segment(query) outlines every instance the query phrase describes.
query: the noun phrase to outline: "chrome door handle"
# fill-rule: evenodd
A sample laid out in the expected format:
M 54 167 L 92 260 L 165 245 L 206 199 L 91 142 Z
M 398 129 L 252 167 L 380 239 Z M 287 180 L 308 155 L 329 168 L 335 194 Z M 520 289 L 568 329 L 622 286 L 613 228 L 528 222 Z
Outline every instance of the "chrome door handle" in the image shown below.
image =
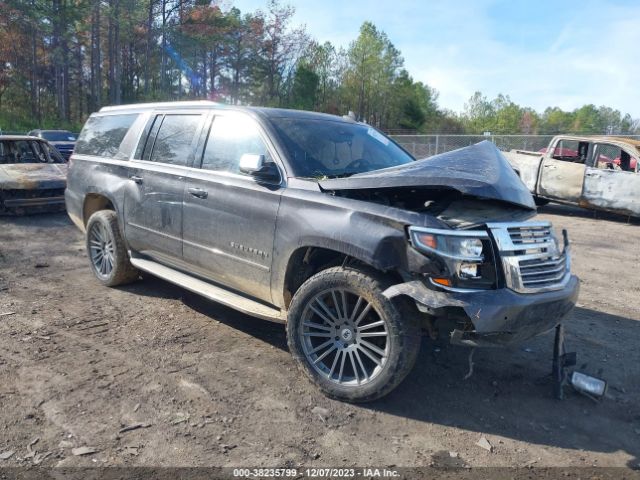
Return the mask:
M 143 182 L 143 178 L 139 176 L 133 175 L 129 177 L 134 183 L 138 184 L 142 184 Z
M 188 188 L 188 190 L 189 194 L 193 196 L 198 198 L 205 199 L 208 197 L 208 192 L 205 190 L 198 188 Z

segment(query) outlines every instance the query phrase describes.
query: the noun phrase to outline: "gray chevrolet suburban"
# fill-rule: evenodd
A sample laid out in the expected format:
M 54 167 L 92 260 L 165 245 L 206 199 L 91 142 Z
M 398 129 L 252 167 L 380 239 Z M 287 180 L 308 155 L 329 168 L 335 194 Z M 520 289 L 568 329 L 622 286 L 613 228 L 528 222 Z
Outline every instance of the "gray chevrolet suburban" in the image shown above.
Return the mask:
M 86 233 L 86 248 L 93 272 L 101 284 L 114 286 L 137 280 L 141 270 L 252 316 L 286 323 L 289 348 L 304 373 L 328 396 L 352 402 L 369 401 L 387 394 L 402 381 L 416 362 L 422 332 L 448 334 L 452 343 L 474 347 L 512 344 L 557 327 L 574 306 L 578 293 L 578 279 L 570 273 L 570 255 L 566 233 L 559 239 L 548 222 L 535 221 L 536 208 L 530 193 L 496 147 L 487 142 L 417 161 L 392 140 L 370 126 L 345 117 L 291 110 L 227 106 L 205 101 L 107 107 L 89 117 L 79 137 L 69 167 L 65 206 L 73 222 Z

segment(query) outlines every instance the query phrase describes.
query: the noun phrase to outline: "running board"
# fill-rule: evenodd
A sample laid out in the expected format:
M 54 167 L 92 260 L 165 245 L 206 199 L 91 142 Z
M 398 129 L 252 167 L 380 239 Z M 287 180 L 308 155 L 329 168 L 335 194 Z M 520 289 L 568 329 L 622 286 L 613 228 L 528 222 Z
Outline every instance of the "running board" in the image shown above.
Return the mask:
M 130 261 L 132 265 L 141 270 L 159 277 L 167 281 L 204 297 L 208 299 L 249 315 L 272 321 L 284 322 L 286 317 L 283 311 L 268 306 L 245 297 L 178 271 L 150 260 L 132 257 Z

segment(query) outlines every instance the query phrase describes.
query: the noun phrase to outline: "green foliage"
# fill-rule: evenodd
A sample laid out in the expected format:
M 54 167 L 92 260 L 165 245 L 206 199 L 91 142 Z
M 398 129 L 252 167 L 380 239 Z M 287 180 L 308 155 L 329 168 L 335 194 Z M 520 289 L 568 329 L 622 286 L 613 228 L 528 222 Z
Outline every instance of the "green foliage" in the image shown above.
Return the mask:
M 633 120 L 629 114 L 622 116 L 620 112 L 605 106 L 585 105 L 570 112 L 565 111 L 557 107 L 549 107 L 540 115 L 529 107 L 522 107 L 516 104 L 507 96 L 500 94 L 495 99 L 491 100 L 477 91 L 467 102 L 461 119 L 465 132 L 472 134 L 481 134 L 488 131 L 494 134 L 549 134 L 572 133 L 588 135 L 597 134 L 640 134 L 640 122 Z
M 427 84 L 414 80 L 404 67 L 404 59 L 387 35 L 370 22 L 363 23 L 356 39 L 345 49 L 311 39 L 302 27 L 292 25 L 294 8 L 277 0 L 267 0 L 264 9 L 244 13 L 226 2 L 201 0 L 0 0 L 0 127 L 6 131 L 29 130 L 36 127 L 67 128 L 77 131 L 90 113 L 107 104 L 205 98 L 227 103 L 277 106 L 344 114 L 354 111 L 358 118 L 385 130 L 452 133 L 588 133 L 625 134 L 640 132 L 639 121 L 606 106 L 586 105 L 569 113 L 553 106 L 541 114 L 517 104 L 503 94 L 491 100 L 478 91 L 468 100 L 462 115 L 438 108 L 438 93 Z
M 316 107 L 319 88 L 319 84 L 320 76 L 307 65 L 303 62 L 300 62 L 297 67 L 294 78 L 291 97 L 291 107 L 304 110 L 312 110 Z

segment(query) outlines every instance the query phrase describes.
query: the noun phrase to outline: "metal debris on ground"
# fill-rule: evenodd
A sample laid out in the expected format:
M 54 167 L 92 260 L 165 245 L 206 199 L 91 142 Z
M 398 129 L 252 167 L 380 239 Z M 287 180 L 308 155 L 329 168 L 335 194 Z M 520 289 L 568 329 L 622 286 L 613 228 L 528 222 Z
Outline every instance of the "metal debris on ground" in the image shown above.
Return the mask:
M 482 436 L 476 443 L 476 445 L 490 452 L 493 452 L 493 447 L 489 442 L 486 437 Z
M 92 447 L 82 446 L 84 447 L 73 448 L 71 453 L 75 456 L 79 456 L 90 455 L 98 452 L 98 450 Z
M 8 451 L 7 451 L 0 453 L 0 460 L 6 460 L 10 458 L 14 455 L 15 452 L 11 450 L 10 450 Z
M 4 312 L 0 313 L 0 316 L 7 316 L 16 314 L 16 312 L 12 311 L 8 312 Z
M 327 418 L 328 418 L 329 411 L 325 408 L 316 406 L 310 411 L 314 414 L 318 416 L 322 422 L 326 423 Z
M 469 366 L 469 370 L 467 374 L 465 375 L 464 380 L 468 380 L 473 374 L 474 368 L 473 370 L 474 365 L 473 361 L 473 357 L 475 350 L 475 348 L 473 348 L 470 353 L 468 359 Z
M 142 423 L 139 423 L 127 426 L 126 426 L 120 429 L 118 433 L 124 433 L 135 430 L 143 428 L 148 428 L 153 425 L 151 424 Z
M 178 412 L 175 419 L 170 422 L 173 425 L 177 425 L 181 423 L 188 422 L 189 418 L 190 420 L 190 416 L 187 412 L 187 414 L 180 412 Z

